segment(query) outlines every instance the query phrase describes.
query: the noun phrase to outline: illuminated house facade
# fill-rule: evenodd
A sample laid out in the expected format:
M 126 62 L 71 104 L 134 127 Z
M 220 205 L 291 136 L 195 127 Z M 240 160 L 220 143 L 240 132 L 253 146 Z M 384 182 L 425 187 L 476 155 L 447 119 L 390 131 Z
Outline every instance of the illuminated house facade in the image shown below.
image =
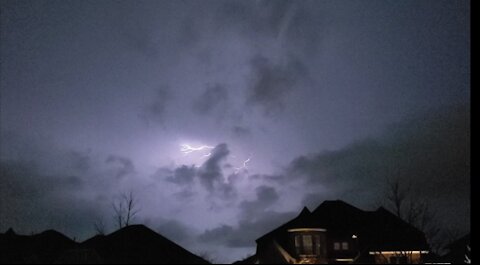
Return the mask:
M 355 263 L 399 264 L 406 263 L 421 263 L 423 258 L 428 252 L 428 245 L 423 233 L 400 219 L 388 211 L 381 207 L 375 211 L 364 211 L 342 201 L 326 201 L 312 212 L 305 207 L 297 217 L 274 230 L 257 239 L 257 249 L 256 254 L 248 259 L 248 263 L 305 264 Z

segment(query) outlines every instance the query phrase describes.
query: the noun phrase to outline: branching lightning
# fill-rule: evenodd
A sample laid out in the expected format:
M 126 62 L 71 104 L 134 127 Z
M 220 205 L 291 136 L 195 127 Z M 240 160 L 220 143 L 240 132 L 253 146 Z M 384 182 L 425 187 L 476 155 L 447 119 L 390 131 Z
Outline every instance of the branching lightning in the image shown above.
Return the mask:
M 186 155 L 192 153 L 192 152 L 201 151 L 209 149 L 213 149 L 214 147 L 212 146 L 204 145 L 197 147 L 193 147 L 187 144 L 182 144 L 181 147 L 180 151 L 184 154 Z M 211 155 L 211 153 L 207 153 L 209 154 L 203 155 L 207 157 Z
M 215 148 L 214 146 L 204 145 L 199 146 L 195 147 L 188 144 L 181 144 L 180 147 L 180 151 L 185 155 L 187 155 L 194 152 L 201 152 L 203 153 L 202 157 L 207 158 L 211 156 L 212 154 L 211 150 Z M 238 167 L 234 167 L 234 174 L 238 174 L 242 171 L 247 171 L 248 169 L 248 164 L 251 160 L 252 156 L 251 154 L 245 161 L 244 159 L 242 166 Z
M 235 168 L 235 170 L 234 174 L 237 174 L 241 171 L 239 170 L 247 170 L 247 164 L 251 159 L 251 155 L 249 158 L 244 161 L 242 166 L 240 167 Z

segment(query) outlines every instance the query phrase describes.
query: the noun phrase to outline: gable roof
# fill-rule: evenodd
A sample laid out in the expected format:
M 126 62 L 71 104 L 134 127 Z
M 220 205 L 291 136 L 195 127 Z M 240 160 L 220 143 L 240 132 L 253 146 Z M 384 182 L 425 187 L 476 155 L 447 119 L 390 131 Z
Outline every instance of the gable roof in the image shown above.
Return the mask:
M 81 247 L 95 249 L 104 260 L 108 263 L 149 263 L 178 264 L 182 263 L 193 264 L 207 264 L 208 262 L 201 258 L 195 255 L 168 239 L 143 225 L 130 225 L 105 236 L 96 236 L 80 244 Z
M 424 233 L 413 226 L 407 223 L 389 211 L 382 207 L 372 212 L 368 212 L 365 224 L 365 238 L 363 239 L 364 243 L 368 243 L 369 247 L 374 250 L 428 250 L 429 247 Z
M 365 221 L 367 213 L 343 201 L 339 200 L 335 200 L 333 201 L 325 201 L 321 204 L 312 212 L 312 216 L 310 218 L 314 219 L 316 223 L 320 226 L 336 232 L 337 234 L 339 233 L 348 235 L 352 236 L 352 233 L 356 232 L 364 226 Z
M 327 234 L 338 236 L 350 237 L 355 234 L 358 238 L 359 244 L 371 250 L 425 250 L 429 249 L 424 233 L 413 227 L 382 207 L 379 208 L 375 211 L 364 211 L 340 200 L 326 201 L 320 204 L 312 213 L 305 207 L 299 215 L 295 218 L 261 237 L 256 240 L 257 244 L 273 238 L 280 242 L 285 242 L 287 230 L 293 228 L 322 228 L 327 230 Z
M 306 207 L 305 206 L 298 216 L 286 223 L 277 228 L 261 237 L 256 240 L 257 243 L 263 241 L 267 240 L 273 237 L 276 237 L 278 234 L 291 228 L 295 228 L 300 227 L 304 228 L 311 227 L 318 227 L 315 223 L 311 222 L 314 221 L 310 218 L 311 214 L 310 210 Z
M 67 249 L 74 247 L 77 244 L 72 240 L 64 235 L 54 230 L 48 230 L 41 233 L 29 236 L 25 235 L 17 235 L 11 228 L 4 234 L 0 234 L 0 263 L 53 263 L 58 256 Z
M 14 230 L 9 230 L 4 234 L 0 234 L 0 264 L 11 263 L 109 263 L 133 263 L 180 264 L 207 264 L 208 262 L 190 252 L 173 242 L 143 225 L 130 225 L 105 236 L 101 235 L 95 236 L 81 243 L 77 243 L 60 233 L 54 230 L 48 230 L 39 234 L 28 236 L 15 234 Z

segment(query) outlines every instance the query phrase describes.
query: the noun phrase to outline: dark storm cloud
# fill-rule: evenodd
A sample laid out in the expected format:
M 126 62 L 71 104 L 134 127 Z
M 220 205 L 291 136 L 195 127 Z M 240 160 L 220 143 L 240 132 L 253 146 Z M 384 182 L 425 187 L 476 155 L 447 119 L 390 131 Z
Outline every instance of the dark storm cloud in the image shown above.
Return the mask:
M 366 203 L 369 201 L 373 203 L 382 193 L 389 180 L 399 179 L 412 184 L 410 192 L 418 197 L 429 198 L 441 209 L 449 202 L 449 207 L 448 211 L 452 210 L 461 215 L 465 215 L 465 210 L 469 208 L 470 164 L 469 156 L 470 152 L 468 110 L 465 106 L 451 106 L 416 116 L 395 124 L 379 137 L 361 140 L 337 151 L 322 152 L 316 155 L 299 157 L 290 164 L 289 172 L 290 178 L 305 178 L 307 185 L 321 185 L 332 194 L 348 199 Z M 326 197 L 325 194 L 308 194 L 303 201 L 311 205 L 319 202 Z M 452 205 L 460 210 L 451 209 Z
M 193 165 L 189 166 L 185 165 L 181 165 L 181 166 L 173 168 L 169 167 L 161 167 L 150 177 L 156 181 L 165 181 L 177 185 L 180 190 L 172 194 L 179 200 L 184 201 L 188 201 L 192 199 L 197 194 L 194 190 L 193 186 L 198 173 L 196 167 Z
M 272 2 L 264 1 L 260 2 L 256 5 L 252 5 L 241 1 L 229 1 L 221 4 L 218 8 L 220 12 L 216 13 L 217 20 L 223 22 L 223 25 L 228 25 L 238 29 L 244 33 L 263 35 L 267 35 L 271 38 L 274 38 L 278 36 L 281 26 L 281 22 L 292 3 L 291 1 L 276 1 Z
M 261 1 L 254 4 L 240 1 L 229 1 L 223 3 L 218 7 L 219 11 L 216 15 L 217 22 L 225 28 L 238 30 L 244 37 L 255 39 L 262 38 L 266 38 L 273 41 L 283 41 L 290 47 L 295 47 L 300 51 L 304 51 L 313 52 L 316 45 L 322 35 L 320 30 L 324 27 L 322 21 L 322 16 L 319 14 L 320 10 L 310 3 L 305 2 L 301 5 L 293 1 Z
M 84 184 L 81 178 L 74 176 L 66 176 L 42 175 L 38 170 L 36 166 L 33 162 L 5 161 L 1 161 L 1 181 L 2 193 L 4 197 L 20 198 L 38 198 L 49 195 L 51 193 L 76 190 L 81 189 Z
M 189 226 L 182 222 L 175 219 L 171 219 L 162 217 L 156 218 L 148 218 L 143 220 L 142 223 L 150 227 L 162 235 L 171 240 L 177 243 L 183 243 L 187 241 L 191 240 L 192 236 L 196 231 Z
M 140 10 L 133 8 L 133 12 L 128 12 L 123 10 L 119 15 L 123 16 L 123 18 L 119 20 L 120 24 L 116 27 L 119 31 L 119 33 L 122 38 L 127 46 L 147 58 L 154 58 L 158 56 L 159 50 L 158 40 L 154 38 L 155 34 L 154 22 L 154 18 L 148 14 L 143 13 L 141 16 L 135 16 L 134 14 Z M 144 23 L 148 21 L 151 23 Z
M 222 84 L 216 84 L 212 86 L 208 86 L 200 96 L 200 97 L 194 100 L 192 108 L 195 112 L 203 115 L 207 114 L 211 114 L 215 109 L 220 108 L 219 111 L 220 113 L 224 113 L 226 105 L 225 105 L 228 98 L 228 91 Z
M 297 213 L 291 212 L 281 213 L 270 211 L 265 211 L 254 220 L 248 219 L 241 219 L 238 226 L 222 225 L 216 228 L 206 230 L 205 232 L 198 237 L 199 241 L 213 243 L 219 245 L 224 245 L 232 248 L 253 247 L 255 244 L 255 240 L 266 233 L 274 229 L 294 217 Z
M 469 127 L 462 123 L 462 111 L 440 110 L 421 116 L 420 111 L 452 103 L 469 104 L 469 4 L 462 1 L 371 1 L 365 2 L 323 1 L 234 1 L 101 1 L 1 1 L 1 32 L 0 163 L 2 172 L 0 187 L 0 228 L 17 227 L 24 231 L 53 228 L 71 235 L 81 232 L 90 237 L 94 219 L 110 215 L 110 202 L 114 194 L 133 186 L 146 203 L 142 213 L 149 217 L 160 214 L 169 218 L 152 220 L 151 227 L 184 241 L 193 224 L 203 232 L 205 241 L 236 247 L 253 247 L 255 239 L 297 214 L 303 203 L 313 207 L 326 199 L 344 199 L 362 206 L 376 201 L 388 179 L 400 178 L 410 182 L 416 194 L 436 200 L 436 207 L 447 216 L 469 217 L 469 150 Z M 230 156 L 226 145 L 220 147 L 199 167 L 193 168 L 190 161 L 199 161 L 195 155 L 180 157 L 176 142 L 189 141 L 206 144 L 227 142 L 232 151 Z M 227 175 L 242 163 L 243 155 L 254 153 L 248 171 Z M 396 124 L 381 135 L 376 134 L 387 125 L 407 115 L 413 119 Z M 32 141 L 3 136 L 10 131 L 36 138 Z M 216 250 L 220 256 L 234 256 L 233 252 L 220 252 L 220 244 Z M 277 114 L 282 118 L 272 122 L 268 119 Z M 189 223 L 192 216 L 198 217 L 195 224 Z M 272 209 L 293 212 L 281 214 Z M 52 138 L 45 142 L 40 135 Z
M 144 112 L 145 113 L 140 114 L 141 117 L 145 117 L 149 121 L 153 121 L 162 124 L 165 122 L 166 115 L 168 110 L 168 105 L 172 97 L 172 93 L 168 86 L 162 86 L 156 90 L 152 100 L 148 104 Z
M 216 15 L 216 20 L 217 24 L 222 25 L 220 29 L 238 32 L 244 38 L 255 40 L 255 46 L 259 43 L 268 43 L 268 47 L 280 46 L 284 49 L 283 53 L 298 56 L 304 61 L 311 56 L 320 52 L 321 42 L 323 36 L 327 35 L 326 27 L 323 14 L 324 10 L 318 5 L 313 2 L 303 2 L 301 3 L 293 1 L 260 1 L 253 4 L 248 2 L 236 1 L 229 1 L 223 3 L 218 7 L 219 11 Z
M 112 28 L 116 29 L 120 38 L 129 48 L 147 59 L 159 59 L 160 55 L 164 55 L 172 51 L 187 47 L 195 43 L 199 38 L 197 21 L 187 14 L 185 18 L 182 16 L 194 11 L 187 8 L 180 12 L 175 12 L 185 4 L 172 2 L 155 2 L 143 1 L 140 5 L 133 2 L 125 2 L 120 5 L 114 5 L 116 7 L 113 17 L 114 24 Z
M 240 203 L 239 207 L 241 211 L 241 215 L 246 219 L 255 219 L 255 217 L 262 213 L 277 202 L 279 198 L 279 196 L 275 188 L 263 185 L 262 185 L 255 188 L 256 196 L 256 200 L 250 201 L 246 200 Z
M 268 210 L 269 207 L 274 205 L 279 200 L 279 196 L 275 188 L 268 186 L 262 185 L 255 188 L 256 200 L 244 200 L 239 205 L 239 223 L 237 227 L 229 225 L 222 225 L 213 229 L 207 230 L 199 236 L 199 239 L 217 244 L 223 244 L 229 247 L 252 247 L 256 239 L 265 233 L 279 225 L 295 214 L 293 213 L 281 213 Z
M 32 162 L 20 161 L 0 161 L 0 207 L 2 210 L 2 218 L 0 218 L 0 227 L 5 228 L 11 226 L 25 233 L 34 232 L 38 232 L 48 228 L 55 228 L 63 232 L 69 232 L 69 235 L 74 235 L 81 230 L 88 231 L 94 220 L 101 210 L 99 207 L 92 207 L 93 204 L 89 204 L 75 198 L 74 194 L 85 191 L 86 182 L 80 177 L 65 175 L 46 175 L 40 172 Z
M 226 161 L 227 157 L 230 153 L 227 144 L 223 143 L 218 145 L 213 149 L 209 158 L 201 166 L 198 171 L 198 175 L 200 182 L 209 193 L 213 195 L 217 196 L 224 200 L 232 200 L 237 196 L 237 192 L 235 187 L 234 178 L 232 178 L 232 175 L 226 178 L 223 171 L 224 168 L 229 168 L 230 166 Z
M 286 99 L 292 91 L 296 89 L 295 85 L 299 84 L 301 78 L 306 77 L 306 68 L 298 59 L 290 58 L 284 63 L 277 63 L 266 57 L 257 54 L 251 61 L 252 77 L 251 84 L 248 88 L 247 104 L 249 104 L 261 106 L 266 114 L 272 114 L 283 109 L 286 103 Z
M 296 52 L 307 57 L 320 52 L 322 38 L 327 35 L 325 28 L 324 17 L 321 13 L 325 11 L 310 5 L 295 5 L 290 19 L 285 27 L 284 41 L 288 43 L 289 47 L 294 47 Z
M 323 201 L 327 200 L 331 200 L 340 197 L 337 195 L 333 193 L 335 192 L 327 192 L 323 191 L 325 192 L 321 192 L 309 193 L 305 194 L 302 200 L 301 204 L 304 205 L 310 209 L 316 209 Z
M 183 165 L 177 168 L 172 172 L 173 174 L 166 177 L 165 180 L 173 183 L 181 185 L 185 185 L 192 184 L 196 175 L 196 170 L 195 166 L 189 166 Z
M 56 229 L 70 236 L 84 239 L 94 233 L 93 224 L 96 220 L 101 219 L 111 211 L 109 203 L 113 194 L 121 188 L 118 178 L 133 173 L 134 168 L 133 163 L 130 159 L 116 155 L 111 155 L 107 157 L 93 157 L 89 151 L 67 150 L 58 148 L 48 140 L 31 138 L 11 133 L 2 134 L 2 150 L 10 150 L 17 154 L 10 159 L 0 158 L 0 208 L 2 212 L 0 227 L 4 229 L 12 226 L 21 233 L 39 232 L 48 229 Z
M 240 126 L 236 125 L 238 126 L 233 126 L 232 131 L 233 135 L 236 137 L 240 138 L 244 138 L 250 136 L 251 136 L 252 133 L 250 129 L 246 127 Z
M 135 172 L 135 168 L 133 162 L 128 158 L 120 156 L 113 155 L 109 155 L 105 161 L 107 164 L 111 164 L 116 166 L 115 175 L 116 178 L 122 178 L 126 176 Z
M 183 165 L 174 168 L 164 167 L 158 169 L 152 176 L 153 179 L 166 181 L 177 185 L 183 189 L 176 195 L 183 196 L 186 200 L 194 194 L 195 194 L 192 190 L 195 179 L 198 179 L 200 184 L 210 195 L 219 197 L 223 199 L 232 199 L 236 197 L 235 181 L 234 174 L 226 177 L 223 169 L 231 167 L 226 161 L 228 156 L 230 153 L 227 144 L 223 143 L 216 146 L 212 151 L 208 159 L 198 168 L 194 165 L 189 166 Z
M 92 167 L 91 162 L 92 164 L 91 158 L 87 153 L 75 151 L 72 151 L 67 154 L 67 157 L 70 161 L 72 169 L 77 172 L 81 173 L 85 173 Z
M 223 184 L 225 179 L 223 174 L 222 167 L 221 163 L 224 162 L 230 152 L 226 144 L 223 143 L 218 145 L 212 150 L 211 155 L 207 160 L 201 167 L 198 175 L 201 183 L 209 192 L 213 193 L 217 187 L 219 185 Z
M 410 193 L 413 198 L 429 199 L 431 207 L 438 210 L 438 217 L 450 227 L 464 227 L 469 210 L 469 140 L 468 109 L 464 106 L 451 106 L 441 109 L 435 109 L 427 113 L 416 115 L 393 125 L 381 135 L 358 141 L 336 151 L 323 152 L 315 155 L 303 156 L 293 160 L 284 174 L 274 175 L 252 175 L 248 177 L 253 181 L 259 181 L 286 186 L 285 196 L 287 196 L 290 183 L 300 180 L 306 181 L 301 187 L 305 191 L 301 204 L 313 208 L 317 207 L 323 200 L 343 199 L 363 207 L 377 206 L 384 203 L 384 193 L 388 180 L 399 179 L 412 183 Z M 239 205 L 239 226 L 225 224 L 213 229 L 206 230 L 198 239 L 234 248 L 241 247 L 252 247 L 255 239 L 293 217 L 299 213 L 279 213 L 271 211 L 269 207 L 278 204 L 279 196 L 275 188 L 261 184 L 256 189 L 256 200 L 243 200 Z M 318 192 L 310 192 L 312 187 L 317 187 Z M 284 221 L 274 222 L 275 218 L 280 218 Z
M 250 181 L 258 181 L 262 182 L 262 181 L 271 185 L 278 185 L 282 186 L 285 185 L 289 185 L 292 181 L 294 177 L 295 176 L 289 176 L 287 170 L 284 169 L 286 168 L 282 168 L 280 173 L 274 174 L 257 174 L 249 175 L 248 177 Z
M 170 182 L 177 183 L 174 181 L 170 181 L 173 180 L 174 176 L 174 169 L 173 169 L 169 167 L 159 167 L 154 174 L 152 174 L 151 178 L 158 181 L 165 180 L 168 178 L 170 178 L 171 179 L 168 181 Z
M 220 198 L 226 202 L 228 203 L 230 201 L 234 200 L 237 196 L 237 190 L 234 184 L 230 182 L 224 182 L 219 184 L 218 183 L 217 189 L 215 194 Z
M 174 193 L 174 196 L 179 200 L 185 201 L 189 201 L 193 200 L 198 193 L 189 188 L 186 188 L 178 192 Z
M 216 241 L 221 241 L 223 240 L 227 241 L 227 245 L 229 240 L 227 239 L 226 235 L 230 235 L 234 233 L 234 229 L 232 226 L 226 225 L 222 225 L 218 227 L 213 229 L 207 230 L 201 235 L 199 237 L 200 240 L 209 242 Z M 225 242 L 221 242 L 222 244 Z

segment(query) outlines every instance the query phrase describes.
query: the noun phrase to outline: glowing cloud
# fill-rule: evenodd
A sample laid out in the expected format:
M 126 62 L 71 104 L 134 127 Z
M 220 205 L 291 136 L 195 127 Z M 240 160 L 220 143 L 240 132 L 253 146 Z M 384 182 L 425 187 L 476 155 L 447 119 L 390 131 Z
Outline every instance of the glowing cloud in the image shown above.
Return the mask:
M 198 151 L 209 150 L 214 148 L 213 146 L 203 145 L 198 147 L 194 147 L 187 144 L 182 144 L 181 147 L 180 151 L 184 154 L 186 155 L 191 153 L 194 152 Z M 209 154 L 203 155 L 207 157 L 211 155 L 211 153 L 207 153 Z

